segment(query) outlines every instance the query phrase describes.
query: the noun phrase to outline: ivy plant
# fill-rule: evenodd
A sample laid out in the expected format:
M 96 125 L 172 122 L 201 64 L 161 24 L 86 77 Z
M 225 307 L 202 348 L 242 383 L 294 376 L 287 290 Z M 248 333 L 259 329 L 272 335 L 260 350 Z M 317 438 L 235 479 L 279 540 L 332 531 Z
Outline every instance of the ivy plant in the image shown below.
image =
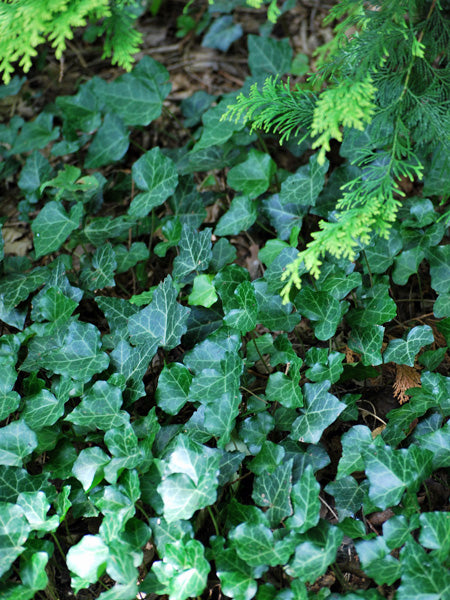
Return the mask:
M 200 91 L 181 102 L 181 119 L 192 135 L 174 144 L 137 147 L 136 135 L 159 120 L 172 86 L 168 70 L 148 55 L 110 82 L 94 76 L 29 120 L 16 115 L 0 127 L 0 182 L 18 202 L 14 220 L 0 215 L 0 597 L 5 600 L 73 597 L 125 600 L 152 594 L 178 600 L 220 594 L 238 600 L 430 598 L 444 600 L 450 595 L 448 494 L 450 387 L 448 348 L 450 341 L 450 239 L 447 219 L 448 155 L 426 123 L 445 129 L 446 75 L 447 16 L 441 3 L 352 3 L 338 2 L 330 16 L 339 19 L 336 41 L 321 50 L 322 66 L 316 81 L 293 90 L 280 80 L 296 65 L 289 39 L 272 37 L 270 27 L 247 36 L 249 75 L 240 89 L 217 98 Z M 33 248 L 22 256 L 12 251 L 9 231 L 18 221 L 27 233 Z M 336 246 L 305 246 L 319 217 L 330 225 L 320 230 L 333 237 Z M 0 89 L 0 98 L 20 97 L 23 80 L 17 76 Z M 294 261 L 303 285 L 280 296 Z M 274 132 L 290 151 L 288 169 L 274 145 Z M 201 183 L 220 173 L 227 192 Z M 346 46 L 338 45 L 350 23 L 358 29 Z M 255 255 L 241 257 L 242 239 L 257 247 Z M 222 3 L 216 2 L 209 15 L 217 24 Z M 321 261 L 320 269 L 312 268 L 305 252 Z M 315 88 L 328 78 L 335 82 L 321 92 Z M 414 179 L 412 187 L 402 186 L 404 174 Z M 332 138 L 337 139 L 336 154 L 327 150 Z M 339 229 L 350 220 L 361 229 Z M 211 27 L 203 38 L 209 44 L 215 30 Z M 395 56 L 389 51 L 395 39 L 400 51 Z

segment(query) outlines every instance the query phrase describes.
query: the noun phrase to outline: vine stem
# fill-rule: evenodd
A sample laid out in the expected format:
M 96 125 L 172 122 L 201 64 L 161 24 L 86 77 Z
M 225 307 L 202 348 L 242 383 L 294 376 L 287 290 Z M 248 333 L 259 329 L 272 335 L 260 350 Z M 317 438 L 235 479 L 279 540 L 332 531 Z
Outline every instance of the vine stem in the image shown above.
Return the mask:
M 215 532 L 217 536 L 220 536 L 220 531 L 218 525 L 211 508 L 210 506 L 207 506 L 208 511 L 212 522 L 214 526 Z

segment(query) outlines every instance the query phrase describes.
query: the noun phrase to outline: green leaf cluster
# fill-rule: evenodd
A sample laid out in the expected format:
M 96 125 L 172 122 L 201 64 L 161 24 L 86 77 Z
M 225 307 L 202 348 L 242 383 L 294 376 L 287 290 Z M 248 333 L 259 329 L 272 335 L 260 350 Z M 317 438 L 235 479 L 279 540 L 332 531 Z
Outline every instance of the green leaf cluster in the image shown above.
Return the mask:
M 248 35 L 250 73 L 241 90 L 218 98 L 199 92 L 181 103 L 182 119 L 193 135 L 175 148 L 163 145 L 130 151 L 129 140 L 160 117 L 171 85 L 166 67 L 146 56 L 129 72 L 109 82 L 96 77 L 79 85 L 76 94 L 60 97 L 31 121 L 15 116 L 0 128 L 0 182 L 14 188 L 20 199 L 17 216 L 32 238 L 33 250 L 26 256 L 13 255 L 9 239 L 10 219 L 0 217 L 0 597 L 5 599 L 83 595 L 107 600 L 133 600 L 139 593 L 183 600 L 208 594 L 214 586 L 234 600 L 432 598 L 445 600 L 449 594 L 449 524 L 445 486 L 450 453 L 448 347 L 450 343 L 450 238 L 443 205 L 448 191 L 445 139 L 431 137 L 410 99 L 417 93 L 421 111 L 436 110 L 435 128 L 446 118 L 435 106 L 445 86 L 446 19 L 440 3 L 383 2 L 380 8 L 344 0 L 330 14 L 359 31 L 348 43 L 324 48 L 320 79 L 333 82 L 321 92 L 311 86 L 293 88 L 277 79 L 292 69 L 290 40 Z M 302 289 L 292 287 L 282 302 L 283 279 L 318 219 L 328 219 L 322 230 L 335 245 L 317 235 L 301 256 Z M 400 175 L 424 171 L 424 187 L 400 199 Z M 269 144 L 275 132 L 287 145 L 294 166 L 287 171 Z M 204 34 L 209 45 L 216 35 L 236 35 L 230 21 Z M 206 183 L 221 170 L 228 194 Z M 20 94 L 21 79 L 0 89 L 0 96 Z M 327 152 L 331 139 L 338 140 L 339 161 Z M 391 401 L 397 384 L 409 402 Z M 251 256 L 242 257 L 242 240 L 250 240 Z M 341 572 L 369 583 L 364 591 Z M 222 118 L 233 101 L 235 121 Z M 333 592 L 322 584 L 332 578 Z M 428 67 L 438 79 L 430 82 Z

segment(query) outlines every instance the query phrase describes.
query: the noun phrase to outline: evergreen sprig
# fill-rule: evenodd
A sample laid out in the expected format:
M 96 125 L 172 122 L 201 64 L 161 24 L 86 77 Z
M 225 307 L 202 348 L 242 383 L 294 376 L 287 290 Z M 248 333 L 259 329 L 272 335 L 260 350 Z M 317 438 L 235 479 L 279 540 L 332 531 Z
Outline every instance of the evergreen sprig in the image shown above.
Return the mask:
M 104 57 L 113 56 L 113 63 L 129 70 L 133 62 L 132 57 L 138 50 L 142 35 L 133 29 L 135 16 L 129 9 L 138 5 L 135 0 L 16 0 L 12 2 L 0 2 L 0 70 L 4 83 L 8 84 L 15 69 L 15 62 L 26 73 L 31 68 L 33 58 L 37 56 L 37 47 L 48 40 L 55 50 L 55 56 L 59 60 L 66 48 L 67 41 L 73 39 L 73 30 L 101 20 L 101 24 L 98 29 L 98 34 L 105 34 Z
M 323 164 L 332 139 L 341 142 L 356 129 L 364 132 L 364 141 L 352 153 L 350 163 L 359 168 L 359 175 L 343 186 L 341 198 L 336 199 L 336 210 L 330 223 L 323 222 L 311 241 L 284 273 L 285 285 L 282 294 L 286 302 L 293 285 L 300 287 L 299 266 L 304 264 L 311 274 L 318 278 L 323 257 L 327 252 L 336 257 L 356 258 L 358 248 L 368 243 L 373 233 L 386 237 L 401 205 L 402 192 L 399 186 L 400 179 L 421 179 L 424 174 L 424 165 L 439 144 L 448 149 L 450 142 L 450 69 L 449 65 L 450 19 L 442 3 L 435 1 L 414 0 L 353 1 L 343 0 L 331 11 L 328 21 L 340 18 L 333 44 L 319 50 L 320 59 L 318 72 L 309 79 L 307 88 L 297 85 L 293 91 L 285 84 L 268 78 L 259 92 L 255 84 L 246 98 L 241 94 L 225 115 L 229 118 L 247 118 L 253 128 L 280 133 L 280 144 L 304 128 L 314 139 L 312 148 L 319 148 L 318 161 Z M 350 26 L 357 29 L 349 40 L 346 34 Z M 316 95 L 309 90 L 325 85 L 324 89 Z

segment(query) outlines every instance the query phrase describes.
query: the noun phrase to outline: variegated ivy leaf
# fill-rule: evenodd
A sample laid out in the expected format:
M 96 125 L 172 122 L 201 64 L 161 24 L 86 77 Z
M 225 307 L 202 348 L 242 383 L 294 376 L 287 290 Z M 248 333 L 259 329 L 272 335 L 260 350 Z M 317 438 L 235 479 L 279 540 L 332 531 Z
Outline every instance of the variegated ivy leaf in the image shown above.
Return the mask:
M 191 441 L 187 436 L 178 435 L 176 444 L 168 456 L 163 460 L 162 473 L 162 480 L 158 487 L 158 492 L 161 496 L 164 504 L 164 517 L 168 523 L 180 519 L 190 519 L 198 509 L 211 505 L 215 501 L 218 482 L 218 469 L 220 461 L 220 452 L 216 449 L 209 448 Z
M 60 248 L 71 232 L 78 227 L 84 210 L 82 202 L 77 202 L 67 213 L 61 202 L 51 201 L 46 203 L 32 223 L 31 227 L 34 235 L 34 245 L 36 257 L 37 258 L 50 254 Z
M 170 275 L 159 284 L 153 295 L 151 303 L 128 320 L 128 330 L 130 334 L 132 343 L 136 345 L 151 345 L 155 344 L 169 350 L 178 345 L 182 336 L 186 330 L 186 322 L 190 309 L 179 304 L 176 299 L 178 294 Z
M 431 327 L 427 325 L 413 327 L 408 333 L 406 339 L 403 340 L 399 339 L 391 340 L 388 345 L 383 355 L 384 363 L 393 362 L 399 364 L 405 364 L 413 367 L 415 358 L 422 347 L 434 342 L 434 336 Z
M 344 301 L 340 302 L 327 292 L 323 291 L 316 291 L 309 287 L 305 287 L 300 290 L 295 300 L 295 305 L 301 314 L 311 320 L 312 320 L 315 334 L 319 340 L 327 340 L 334 335 L 344 313 L 348 310 L 349 304 Z
M 173 276 L 176 281 L 181 281 L 188 275 L 195 271 L 197 274 L 207 268 L 212 255 L 211 250 L 212 243 L 211 240 L 211 229 L 208 228 L 200 232 L 190 225 L 183 225 L 179 246 L 180 252 L 173 262 Z
M 318 443 L 323 432 L 339 415 L 347 406 L 342 403 L 333 395 L 327 392 L 330 386 L 329 380 L 324 382 L 311 384 L 307 383 L 304 385 L 305 407 L 300 409 L 301 415 L 293 422 L 291 432 L 289 437 L 295 440 L 308 443 Z
M 162 153 L 159 147 L 155 147 L 143 155 L 133 164 L 132 171 L 133 179 L 139 189 L 143 190 L 143 193 L 137 195 L 131 202 L 128 212 L 131 216 L 138 217 L 145 217 L 154 208 L 161 205 L 174 191 L 178 182 L 178 175 L 173 161 Z

